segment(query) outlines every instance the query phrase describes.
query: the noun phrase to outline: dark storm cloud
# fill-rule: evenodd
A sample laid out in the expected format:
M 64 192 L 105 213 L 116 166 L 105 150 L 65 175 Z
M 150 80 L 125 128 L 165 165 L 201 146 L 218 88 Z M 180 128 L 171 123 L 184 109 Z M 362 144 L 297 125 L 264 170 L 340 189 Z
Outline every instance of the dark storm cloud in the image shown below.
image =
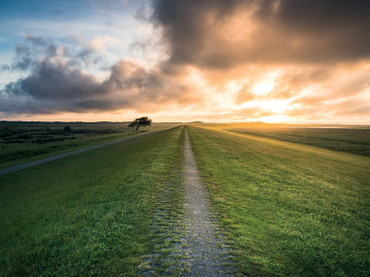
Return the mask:
M 154 0 L 154 9 L 152 20 L 162 27 L 171 55 L 170 60 L 171 64 L 192 64 L 208 67 L 227 67 L 249 62 L 275 63 L 289 63 L 294 62 L 319 63 L 349 61 L 370 57 L 370 0 L 340 0 L 336 1 L 328 0 L 193 0 Z
M 31 45 L 17 47 L 17 60 L 14 67 L 31 71 L 28 76 L 6 85 L 4 89 L 0 91 L 0 112 L 12 114 L 31 113 L 52 113 L 64 111 L 76 112 L 116 110 L 122 108 L 138 109 L 143 106 L 149 109 L 155 105 L 163 104 L 172 99 L 180 100 L 186 88 L 169 79 L 159 71 L 154 69 L 149 70 L 132 61 L 120 61 L 112 66 L 110 75 L 105 81 L 99 81 L 95 77 L 84 72 L 73 60 L 78 59 L 78 55 L 70 56 L 67 51 L 62 51 L 63 55 L 55 55 L 52 45 L 46 43 L 41 45 L 42 40 L 35 40 L 39 43 L 35 46 L 33 40 Z M 41 49 L 36 50 L 32 47 L 38 47 L 42 45 Z M 32 56 L 31 52 L 40 54 Z
M 23 79 L 18 80 L 17 82 L 8 84 L 5 89 L 4 92 L 9 95 L 13 93 L 22 94 L 26 94 L 33 97 L 35 99 L 53 99 L 56 101 L 67 98 L 75 98 L 86 97 L 86 95 L 94 94 L 97 88 L 94 78 L 76 69 L 71 69 L 65 66 L 51 63 L 51 62 L 45 61 L 41 62 L 29 76 Z
M 77 108 L 79 102 L 83 102 L 88 97 L 93 98 L 98 92 L 99 84 L 92 76 L 83 73 L 77 69 L 72 69 L 64 65 L 54 63 L 48 60 L 45 60 L 34 66 L 33 71 L 27 77 L 8 84 L 0 93 L 1 100 L 0 109 L 2 112 L 13 113 L 51 113 L 64 110 L 73 110 Z

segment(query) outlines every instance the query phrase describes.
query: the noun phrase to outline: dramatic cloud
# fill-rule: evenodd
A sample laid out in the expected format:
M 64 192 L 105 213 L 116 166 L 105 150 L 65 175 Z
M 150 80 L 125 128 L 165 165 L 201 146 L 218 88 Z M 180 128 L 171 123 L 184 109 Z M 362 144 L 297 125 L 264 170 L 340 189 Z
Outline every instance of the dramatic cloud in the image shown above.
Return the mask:
M 122 60 L 113 65 L 109 76 L 106 80 L 100 81 L 80 68 L 80 62 L 86 62 L 89 56 L 93 54 L 93 48 L 80 49 L 73 54 L 68 48 L 56 46 L 41 38 L 26 37 L 27 44 L 16 46 L 17 57 L 12 68 L 31 71 L 27 77 L 8 84 L 0 93 L 0 111 L 10 113 L 53 113 L 63 111 L 78 112 L 116 110 L 122 108 L 155 110 L 156 105 L 165 105 L 169 100 L 177 102 L 186 101 L 187 88 L 174 80 L 168 78 L 156 69 L 148 69 L 132 60 Z
M 370 55 L 370 2 L 343 0 L 336 1 L 320 0 L 230 0 L 226 1 L 202 0 L 154 0 L 154 13 L 150 19 L 162 29 L 162 35 L 168 49 L 169 57 L 161 66 L 168 72 L 178 72 L 187 67 L 194 67 L 198 69 L 203 80 L 208 85 L 210 97 L 218 99 L 218 105 L 214 104 L 212 109 L 216 112 L 229 111 L 230 118 L 235 119 L 253 120 L 258 118 L 266 120 L 326 120 L 345 119 L 352 112 L 351 120 L 363 122 L 370 119 L 370 111 L 365 103 L 369 102 L 370 82 L 369 60 Z
M 179 64 L 194 64 L 204 67 L 219 67 L 223 68 L 246 63 L 293 63 L 297 62 L 312 63 L 351 61 L 370 57 L 370 2 L 365 0 L 361 1 L 341 0 L 336 1 L 324 0 L 215 0 L 154 0 L 154 11 L 152 19 L 163 28 L 163 33 L 169 48 L 172 63 Z
M 135 34 L 126 43 L 128 51 L 107 62 L 104 55 L 108 53 L 110 46 L 117 47 L 123 40 L 101 34 L 89 40 L 75 34 L 67 39 L 58 41 L 37 37 L 27 36 L 24 44 L 16 44 L 14 64 L 0 66 L 3 71 L 21 72 L 23 77 L 13 82 L 8 82 L 0 92 L 0 112 L 7 115 L 19 114 L 86 113 L 96 112 L 157 114 L 163 119 L 170 115 L 172 120 L 257 121 L 282 121 L 370 123 L 370 62 L 370 1 L 364 0 L 185 0 L 153 0 L 136 2 L 134 18 L 141 20 Z M 141 52 L 135 59 L 129 54 L 135 51 Z M 109 13 L 109 9 L 104 9 L 103 13 Z

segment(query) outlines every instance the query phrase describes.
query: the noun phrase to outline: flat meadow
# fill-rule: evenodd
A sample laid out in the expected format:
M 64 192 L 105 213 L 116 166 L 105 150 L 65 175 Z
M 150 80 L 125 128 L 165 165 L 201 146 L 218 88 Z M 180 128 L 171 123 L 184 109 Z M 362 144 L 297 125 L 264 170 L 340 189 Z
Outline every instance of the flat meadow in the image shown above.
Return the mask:
M 247 125 L 245 124 L 240 126 L 231 124 L 227 130 L 244 134 L 248 134 L 296 143 L 307 144 L 307 145 L 316 146 L 338 151 L 342 151 L 359 155 L 370 156 L 370 126 L 348 126 L 324 127 L 316 126 L 284 125 L 262 124 L 258 125 L 254 124 Z
M 20 164 L 79 149 L 120 139 L 124 137 L 131 136 L 144 132 L 153 131 L 171 128 L 180 125 L 177 123 L 153 123 L 151 127 L 143 127 L 137 132 L 127 126 L 129 122 L 20 122 L 0 121 L 0 169 Z

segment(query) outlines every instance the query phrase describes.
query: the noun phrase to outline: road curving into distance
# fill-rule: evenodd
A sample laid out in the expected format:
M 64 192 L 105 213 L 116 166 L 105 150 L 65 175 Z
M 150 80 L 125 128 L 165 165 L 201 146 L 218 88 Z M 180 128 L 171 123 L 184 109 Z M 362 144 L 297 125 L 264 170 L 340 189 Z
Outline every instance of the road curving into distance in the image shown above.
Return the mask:
M 0 170 L 0 176 L 6 174 L 10 173 L 24 169 L 42 164 L 49 162 L 66 157 L 84 152 L 102 147 L 113 144 L 134 139 L 138 137 L 150 134 L 158 133 L 159 132 L 166 131 L 167 129 L 165 130 L 161 130 L 150 132 L 145 133 L 137 135 L 126 137 L 122 139 L 93 146 L 66 153 L 61 154 L 35 161 L 22 164 L 3 169 Z

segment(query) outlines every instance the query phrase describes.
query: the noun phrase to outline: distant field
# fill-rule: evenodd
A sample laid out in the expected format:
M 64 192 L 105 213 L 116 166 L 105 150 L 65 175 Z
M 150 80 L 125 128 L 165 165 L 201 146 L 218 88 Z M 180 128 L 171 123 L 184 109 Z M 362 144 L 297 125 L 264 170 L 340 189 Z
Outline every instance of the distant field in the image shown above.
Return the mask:
M 366 156 L 370 156 L 370 128 L 366 129 L 364 128 L 360 129 L 346 128 L 317 128 L 313 127 L 309 128 L 293 127 L 268 127 L 264 128 L 253 127 L 249 128 L 236 128 L 229 129 L 230 131 L 266 137 L 286 141 L 322 147 L 333 150 L 357 154 Z
M 183 135 L 181 127 L 140 137 L 136 139 L 115 144 L 17 172 L 0 176 L 0 276 L 122 276 L 135 276 L 138 264 L 144 253 L 148 253 L 153 246 L 152 213 L 156 208 L 155 196 L 161 189 L 163 182 L 171 173 L 174 167 L 181 167 Z
M 178 125 L 174 123 L 153 123 L 150 128 L 142 128 L 136 133 L 132 128 L 128 128 L 126 123 L 103 122 L 91 123 L 78 122 L 74 123 L 56 122 L 0 122 L 0 123 L 0 168 L 4 168 L 19 164 L 78 149 L 115 140 L 147 131 L 164 129 L 174 127 Z M 70 130 L 63 130 L 66 126 L 70 127 Z
M 250 276 L 369 276 L 370 272 L 369 236 L 370 232 L 370 195 L 369 191 L 370 169 L 370 158 L 288 142 L 224 131 L 224 126 L 215 130 L 190 127 L 189 132 L 203 178 L 210 191 L 212 201 L 219 213 L 220 220 L 225 229 L 227 237 L 234 240 L 233 246 L 236 250 L 235 262 L 239 269 Z M 335 133 L 334 137 L 346 137 Z M 208 128 L 216 126 L 207 125 Z

